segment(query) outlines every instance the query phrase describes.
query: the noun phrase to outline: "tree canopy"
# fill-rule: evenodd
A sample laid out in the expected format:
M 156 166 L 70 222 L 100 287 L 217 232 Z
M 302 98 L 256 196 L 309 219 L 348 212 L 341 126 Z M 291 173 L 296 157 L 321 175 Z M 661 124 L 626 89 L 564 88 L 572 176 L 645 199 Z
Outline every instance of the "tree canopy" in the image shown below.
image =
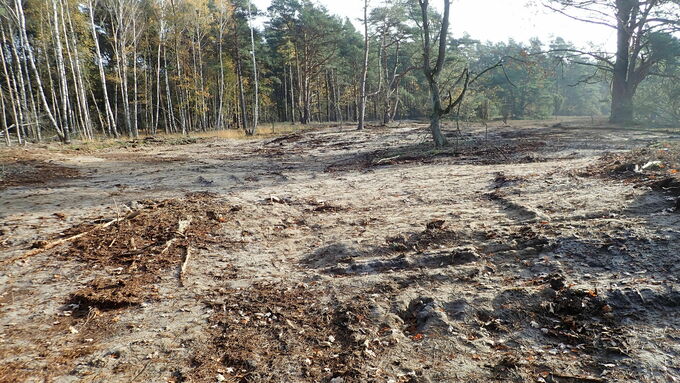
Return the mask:
M 473 35 L 455 39 L 446 31 L 438 36 L 446 18 L 428 6 L 431 72 L 423 70 L 424 28 L 418 1 L 392 0 L 367 8 L 367 42 L 351 21 L 331 14 L 327 9 L 309 0 L 273 0 L 269 9 L 258 9 L 246 0 L 0 0 L 0 102 L 4 105 L 0 118 L 6 141 L 38 140 L 54 135 L 66 142 L 71 138 L 187 132 L 226 129 L 254 130 L 257 121 L 301 123 L 359 120 L 365 45 L 369 46 L 366 64 L 366 118 L 385 125 L 396 119 L 430 117 L 431 87 L 427 84 L 434 68 L 440 71 L 438 85 L 444 111 L 450 112 L 450 118 L 475 119 L 480 105 L 487 105 L 491 118 L 539 118 L 555 115 L 597 115 L 611 113 L 614 120 L 620 108 L 632 111 L 633 101 L 639 105 L 638 117 L 666 120 L 677 117 L 677 80 L 680 43 L 673 33 L 677 30 L 678 1 L 601 0 L 597 1 L 545 0 L 549 7 L 572 18 L 622 28 L 616 20 L 625 12 L 626 53 L 612 54 L 576 47 L 565 39 L 494 42 L 477 41 Z M 653 75 L 660 76 L 648 84 L 659 84 L 665 91 L 652 94 L 643 80 Z M 254 15 L 266 21 L 251 30 Z M 453 109 L 445 103 L 460 99 Z

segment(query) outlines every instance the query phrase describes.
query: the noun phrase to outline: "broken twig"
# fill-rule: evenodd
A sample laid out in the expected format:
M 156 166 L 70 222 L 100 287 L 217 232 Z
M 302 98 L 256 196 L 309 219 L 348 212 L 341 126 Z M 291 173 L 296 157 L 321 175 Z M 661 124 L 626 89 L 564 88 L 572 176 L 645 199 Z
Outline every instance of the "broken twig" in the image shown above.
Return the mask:
M 176 236 L 171 239 L 167 241 L 163 249 L 158 255 L 162 255 L 167 252 L 174 242 L 176 242 L 179 236 L 184 236 L 185 231 L 191 223 L 192 219 L 191 215 L 184 220 L 178 220 L 178 228 L 176 231 Z
M 185 258 L 180 268 L 179 278 L 180 284 L 183 288 L 184 286 L 184 275 L 188 266 L 189 261 L 190 259 L 191 251 L 189 245 L 188 247 L 187 245 L 186 250 Z
M 591 376 L 563 374 L 561 373 L 552 372 L 549 374 L 555 377 L 565 379 L 578 380 L 586 382 L 593 382 L 597 383 L 606 381 L 605 379 Z

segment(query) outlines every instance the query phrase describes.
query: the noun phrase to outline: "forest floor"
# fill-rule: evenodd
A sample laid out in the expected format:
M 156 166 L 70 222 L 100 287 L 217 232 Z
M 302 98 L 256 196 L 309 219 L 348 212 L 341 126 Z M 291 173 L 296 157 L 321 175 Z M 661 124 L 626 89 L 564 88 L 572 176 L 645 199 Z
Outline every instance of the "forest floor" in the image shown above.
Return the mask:
M 425 125 L 412 123 L 356 131 L 353 126 L 339 126 L 253 140 L 216 138 L 135 140 L 100 144 L 38 145 L 0 150 L 0 382 L 557 382 L 680 382 L 680 131 L 619 128 L 601 122 L 575 118 L 552 121 L 490 123 L 488 141 L 482 126 L 465 126 L 462 139 L 451 126 L 446 131 L 453 146 L 433 151 Z

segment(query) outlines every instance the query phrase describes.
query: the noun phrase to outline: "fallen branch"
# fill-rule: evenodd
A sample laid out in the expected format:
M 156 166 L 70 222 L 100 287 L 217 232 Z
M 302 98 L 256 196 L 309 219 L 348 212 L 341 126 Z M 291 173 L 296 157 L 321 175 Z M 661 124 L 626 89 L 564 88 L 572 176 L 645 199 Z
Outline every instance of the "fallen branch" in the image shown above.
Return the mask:
M 191 251 L 189 245 L 188 247 L 187 245 L 186 250 L 185 258 L 180 268 L 179 277 L 180 284 L 183 288 L 184 286 L 184 275 L 186 271 L 190 258 Z
M 593 382 L 597 383 L 606 381 L 605 379 L 591 376 L 577 375 L 564 374 L 560 373 L 552 372 L 549 374 L 555 377 L 565 379 L 578 380 L 588 382 Z
M 385 158 L 379 159 L 381 160 L 373 161 L 374 166 L 375 165 L 379 165 L 392 162 L 392 161 L 396 160 L 400 157 L 398 154 L 397 156 Z
M 134 218 L 139 215 L 142 211 L 135 211 L 123 217 L 114 219 L 108 222 L 98 225 L 91 229 L 69 237 L 59 239 L 45 244 L 35 249 L 29 251 L 23 254 L 0 262 L 0 266 L 8 265 L 17 261 L 31 257 L 56 247 L 85 236 L 97 230 L 106 228 L 121 221 Z
M 191 224 L 192 218 L 190 215 L 187 219 L 178 221 L 178 228 L 176 231 L 176 236 L 171 239 L 167 241 L 163 249 L 158 255 L 162 255 L 167 252 L 173 243 L 177 241 L 179 236 L 184 236 L 185 231 L 189 226 Z

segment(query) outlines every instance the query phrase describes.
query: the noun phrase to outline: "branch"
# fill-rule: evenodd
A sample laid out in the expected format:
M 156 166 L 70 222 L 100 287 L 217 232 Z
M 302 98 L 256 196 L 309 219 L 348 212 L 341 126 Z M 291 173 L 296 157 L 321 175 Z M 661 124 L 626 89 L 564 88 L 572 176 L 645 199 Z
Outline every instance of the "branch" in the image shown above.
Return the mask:
M 584 55 L 592 57 L 596 59 L 604 62 L 613 67 L 615 63 L 609 59 L 601 54 L 607 52 L 588 52 L 575 49 L 559 48 L 561 49 L 553 49 L 533 54 L 529 54 L 532 55 L 549 53 L 562 52 L 566 52 L 577 53 L 581 55 Z
M 504 62 L 504 58 L 502 58 L 502 59 L 492 66 L 488 67 L 483 70 L 478 74 L 470 81 L 470 85 L 471 85 L 478 79 L 483 75 L 488 72 L 499 67 L 502 67 Z
M 543 5 L 547 8 L 553 11 L 575 20 L 588 23 L 605 26 L 610 28 L 617 29 L 617 26 L 598 19 L 591 19 L 575 16 L 568 13 L 563 9 L 557 8 L 545 3 Z M 589 12 L 593 12 L 603 14 L 603 12 L 590 9 L 585 9 Z M 584 8 L 576 7 L 582 9 Z
M 460 104 L 463 100 L 470 84 L 470 74 L 468 68 L 465 68 L 463 72 L 459 78 L 456 82 L 456 86 L 464 76 L 464 83 L 463 88 L 460 94 L 456 99 L 453 103 L 451 93 L 449 90 L 449 103 L 447 107 L 442 111 L 441 115 L 449 114 L 454 107 Z

